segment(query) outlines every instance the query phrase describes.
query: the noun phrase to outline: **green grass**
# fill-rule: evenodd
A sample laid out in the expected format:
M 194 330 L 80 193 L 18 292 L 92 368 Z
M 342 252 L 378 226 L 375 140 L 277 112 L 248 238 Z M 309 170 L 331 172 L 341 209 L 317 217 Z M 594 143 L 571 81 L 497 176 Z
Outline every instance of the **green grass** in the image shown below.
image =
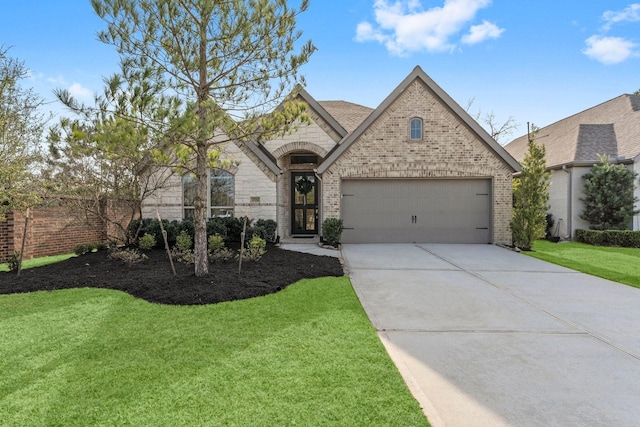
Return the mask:
M 35 258 L 26 260 L 23 260 L 22 269 L 26 269 L 55 263 L 63 261 L 75 256 L 72 252 L 71 254 L 66 254 L 51 256 Z M 9 272 L 8 264 L 4 263 L 0 263 L 0 272 Z
M 0 296 L 0 411 L 3 426 L 27 426 L 288 426 L 424 426 L 429 424 L 381 344 L 354 293 L 348 277 L 303 280 L 278 293 L 264 297 L 215 305 L 186 307 L 154 305 L 117 291 L 93 289 L 81 289 Z
M 553 243 L 541 240 L 535 242 L 533 246 L 533 252 L 522 252 L 530 256 L 589 274 L 632 286 L 640 288 L 640 249 L 634 248 L 629 248 L 594 246 L 575 242 Z

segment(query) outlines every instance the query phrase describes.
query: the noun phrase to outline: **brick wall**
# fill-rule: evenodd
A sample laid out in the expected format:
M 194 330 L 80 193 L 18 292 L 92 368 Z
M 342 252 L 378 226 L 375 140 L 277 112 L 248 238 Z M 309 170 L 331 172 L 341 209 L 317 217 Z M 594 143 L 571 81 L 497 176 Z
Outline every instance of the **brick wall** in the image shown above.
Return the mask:
M 494 243 L 511 243 L 510 221 L 512 204 L 511 193 L 511 169 L 480 140 L 427 86 L 416 80 L 387 109 L 323 174 L 323 218 L 340 217 L 341 201 L 341 178 L 491 178 L 493 183 L 492 226 Z M 411 141 L 409 133 L 409 120 L 414 117 L 421 118 L 424 124 L 423 141 Z
M 97 242 L 105 242 L 110 237 L 119 235 L 118 230 L 111 224 L 106 223 L 98 216 L 87 216 L 84 220 L 70 210 L 70 204 L 63 199 L 50 200 L 48 206 L 39 207 L 30 210 L 24 251 L 25 259 L 73 252 L 75 246 L 82 243 Z M 20 250 L 24 231 L 25 213 L 17 212 L 10 212 L 7 216 L 7 220 L 0 223 L 0 260 L 4 259 L 16 250 Z M 119 218 L 125 226 L 128 225 L 128 203 L 119 201 L 109 201 L 102 204 L 102 209 L 113 217 Z M 77 206 L 77 200 L 71 205 Z

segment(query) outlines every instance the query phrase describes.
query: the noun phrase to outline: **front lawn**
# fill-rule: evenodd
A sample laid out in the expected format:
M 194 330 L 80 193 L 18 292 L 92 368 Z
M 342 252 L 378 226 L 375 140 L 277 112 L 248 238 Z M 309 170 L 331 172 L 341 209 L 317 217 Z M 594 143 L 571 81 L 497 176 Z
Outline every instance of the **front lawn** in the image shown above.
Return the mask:
M 22 265 L 22 269 L 25 269 L 43 266 L 63 261 L 76 256 L 75 254 L 71 253 L 70 254 L 66 254 L 50 256 L 36 258 L 23 260 Z M 8 272 L 9 268 L 7 263 L 0 263 L 0 272 Z
M 270 426 L 303 425 L 376 426 L 385 425 L 424 426 L 428 423 L 381 344 L 354 293 L 348 277 L 302 280 L 275 294 L 251 299 L 203 306 L 177 306 L 152 304 L 119 291 L 87 288 L 0 296 L 0 410 L 3 425 L 49 426 L 136 425 L 143 426 Z
M 552 243 L 543 239 L 534 243 L 532 252 L 522 252 L 527 255 L 589 274 L 621 283 L 640 288 L 640 249 L 630 248 L 595 246 L 573 242 Z

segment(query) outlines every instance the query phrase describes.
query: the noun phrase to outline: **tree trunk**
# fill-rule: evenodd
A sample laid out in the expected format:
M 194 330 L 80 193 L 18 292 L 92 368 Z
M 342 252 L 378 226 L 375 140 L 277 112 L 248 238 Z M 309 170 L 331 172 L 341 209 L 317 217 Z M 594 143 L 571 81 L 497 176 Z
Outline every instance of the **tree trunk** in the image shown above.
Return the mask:
M 195 276 L 202 276 L 208 274 L 207 239 L 206 225 L 207 217 L 207 191 L 208 187 L 207 152 L 207 147 L 206 142 L 198 142 L 198 151 L 196 159 L 196 175 L 197 183 L 196 190 L 194 227 L 195 225 L 194 242 L 195 270 Z
M 198 131 L 197 140 L 196 166 L 197 192 L 195 204 L 195 220 L 194 245 L 195 267 L 195 275 L 200 277 L 209 273 L 208 264 L 206 222 L 207 216 L 208 164 L 208 153 L 207 118 L 205 105 L 208 95 L 206 90 L 207 76 L 206 26 L 209 20 L 203 18 L 199 24 L 200 28 L 199 59 L 199 84 L 197 90 L 197 102 L 200 127 Z

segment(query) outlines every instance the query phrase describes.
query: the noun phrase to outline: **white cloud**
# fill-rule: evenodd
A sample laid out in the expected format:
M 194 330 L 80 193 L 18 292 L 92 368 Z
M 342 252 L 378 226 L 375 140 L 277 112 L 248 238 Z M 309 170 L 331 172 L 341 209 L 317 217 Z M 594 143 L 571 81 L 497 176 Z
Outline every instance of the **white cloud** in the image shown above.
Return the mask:
M 504 31 L 505 30 L 498 27 L 498 26 L 492 23 L 485 20 L 482 24 L 478 25 L 471 26 L 469 33 L 462 37 L 462 42 L 468 44 L 476 44 L 484 41 L 488 39 L 494 39 L 499 38 Z
M 634 3 L 629 6 L 621 11 L 604 11 L 603 18 L 606 22 L 604 26 L 604 30 L 608 31 L 611 27 L 614 24 L 622 22 L 636 22 L 640 21 L 640 3 Z
M 68 89 L 69 93 L 74 97 L 82 101 L 88 101 L 93 99 L 93 93 L 88 89 L 84 87 L 79 83 L 73 83 Z
M 356 32 L 356 40 L 360 42 L 375 41 L 384 45 L 392 54 L 403 55 L 409 52 L 426 50 L 430 52 L 450 51 L 455 48 L 455 42 L 451 40 L 458 33 L 473 19 L 478 11 L 490 5 L 491 0 L 445 0 L 444 6 L 424 10 L 421 0 L 397 0 L 393 2 L 386 0 L 376 0 L 374 4 L 374 10 L 376 26 L 368 22 L 363 22 L 358 25 Z M 475 43 L 480 42 L 482 37 L 487 38 L 498 37 L 503 30 L 492 24 L 485 22 L 465 38 Z M 491 24 L 494 28 L 488 31 Z
M 634 43 L 621 37 L 606 37 L 595 35 L 590 37 L 586 41 L 587 47 L 582 51 L 585 55 L 604 64 L 614 64 L 622 62 L 632 56 L 636 55 L 634 49 L 638 46 Z
M 66 85 L 68 84 L 64 78 L 65 77 L 59 76 L 55 77 L 47 77 L 46 80 L 47 82 L 52 83 L 58 85 Z

